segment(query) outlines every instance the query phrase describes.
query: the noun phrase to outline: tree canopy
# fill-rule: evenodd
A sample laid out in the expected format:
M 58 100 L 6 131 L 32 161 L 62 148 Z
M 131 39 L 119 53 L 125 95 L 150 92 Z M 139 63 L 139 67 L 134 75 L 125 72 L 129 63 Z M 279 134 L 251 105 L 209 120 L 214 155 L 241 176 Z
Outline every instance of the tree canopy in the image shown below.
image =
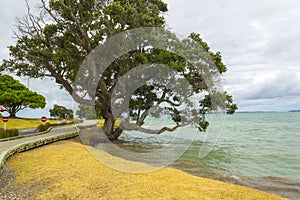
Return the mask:
M 81 104 L 77 107 L 80 109 L 76 111 L 76 114 L 79 118 L 84 119 L 82 118 L 89 119 L 99 119 L 101 117 L 99 111 L 96 111 L 95 113 L 96 108 L 88 105 L 82 104 Z
M 64 119 L 69 118 L 73 118 L 73 111 L 72 109 L 68 109 L 63 106 L 62 106 L 55 104 L 52 109 L 49 110 L 51 118 L 52 117 L 60 118 Z
M 19 81 L 8 75 L 1 75 L 0 78 L 0 105 L 4 107 L 6 112 L 7 111 L 10 115 L 10 117 L 16 117 L 16 113 L 26 108 L 36 109 L 39 108 L 44 108 L 46 104 L 45 98 L 41 95 L 35 92 L 31 91 L 24 85 L 19 82 Z
M 94 49 L 105 49 L 114 43 L 109 39 L 124 32 L 138 28 L 149 27 L 165 28 L 165 20 L 163 16 L 168 10 L 167 4 L 160 0 L 104 0 L 100 1 L 92 0 L 66 0 L 62 1 L 50 0 L 51 1 L 40 0 L 40 14 L 34 17 L 28 6 L 28 14 L 18 22 L 17 43 L 9 47 L 10 53 L 10 59 L 4 61 L 1 68 L 13 72 L 18 75 L 39 78 L 51 77 L 74 98 L 77 103 L 91 105 L 91 100 L 105 120 L 103 130 L 109 139 L 113 140 L 118 138 L 123 130 L 137 130 L 153 134 L 159 134 L 167 131 L 171 131 L 190 123 L 183 120 L 186 113 L 180 109 L 183 105 L 187 106 L 190 102 L 184 102 L 180 96 L 189 92 L 183 91 L 182 84 L 189 84 L 193 94 L 199 94 L 196 108 L 199 115 L 199 130 L 205 130 L 208 124 L 205 118 L 205 114 L 214 110 L 214 105 L 210 103 L 212 98 L 211 94 L 218 96 L 228 113 L 234 113 L 237 107 L 228 93 L 209 92 L 210 83 L 216 75 L 224 73 L 227 69 L 222 60 L 220 52 L 215 53 L 211 51 L 207 43 L 202 40 L 199 34 L 193 33 L 186 39 L 180 40 L 173 34 L 167 31 L 152 35 L 148 35 L 144 38 L 140 38 L 131 51 L 118 56 L 111 52 L 103 53 L 103 57 L 108 56 L 117 57 L 99 77 L 95 77 L 95 68 L 91 68 L 85 71 L 90 74 L 84 78 L 86 82 L 96 81 L 96 88 L 81 88 L 78 93 L 76 89 L 78 79 L 76 77 L 82 65 L 89 63 L 91 55 L 95 53 Z M 137 119 L 134 124 L 124 120 L 118 128 L 114 127 L 115 118 L 121 116 L 114 116 L 112 105 L 115 87 L 122 90 L 122 86 L 118 85 L 119 80 L 129 72 L 143 65 L 156 63 L 168 66 L 174 70 L 173 72 L 162 69 L 156 71 L 157 83 L 149 80 L 146 84 L 133 90 L 128 102 L 129 115 Z M 159 130 L 148 130 L 142 127 L 147 116 L 151 115 L 156 116 L 154 110 L 162 110 L 167 110 L 176 124 L 174 128 L 164 127 Z M 180 53 L 190 56 L 195 59 L 198 66 L 205 66 L 205 68 L 200 68 L 175 52 L 171 49 L 180 49 Z M 127 34 L 114 50 L 123 50 L 122 42 L 130 41 L 131 33 Z M 177 77 L 169 89 L 163 75 L 171 77 Z M 165 49 L 153 48 L 151 41 L 162 46 L 165 44 Z M 132 83 L 141 77 L 147 76 L 147 73 L 141 73 L 137 79 L 132 79 Z M 172 73 L 177 72 L 181 78 Z M 90 101 L 86 97 L 93 97 Z M 100 61 L 95 61 L 98 66 Z M 188 110 L 193 113 L 195 110 Z M 178 90 L 176 93 L 172 89 Z M 200 54 L 201 59 L 197 58 Z

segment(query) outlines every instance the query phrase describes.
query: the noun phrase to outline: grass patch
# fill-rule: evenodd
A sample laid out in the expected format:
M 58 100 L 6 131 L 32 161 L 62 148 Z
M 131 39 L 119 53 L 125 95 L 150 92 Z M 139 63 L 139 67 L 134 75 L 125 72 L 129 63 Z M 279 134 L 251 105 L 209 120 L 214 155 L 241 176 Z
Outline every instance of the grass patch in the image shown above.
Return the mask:
M 13 170 L 16 177 L 11 186 L 14 190 L 25 186 L 30 192 L 38 187 L 33 199 L 246 199 L 261 199 L 278 200 L 283 198 L 253 189 L 212 180 L 193 176 L 178 170 L 167 168 L 152 172 L 139 174 L 135 174 L 119 172 L 104 165 L 92 156 L 82 144 L 70 140 L 59 142 L 13 156 L 8 162 L 9 167 Z M 129 168 L 138 168 L 145 167 L 146 165 L 127 161 L 111 156 L 103 151 L 93 150 L 101 156 L 108 160 L 115 161 Z
M 99 126 L 101 127 L 105 126 L 104 125 L 105 120 L 104 119 L 100 119 L 99 122 Z M 114 126 L 116 129 L 122 121 L 123 120 L 116 120 Z
M 40 125 L 43 124 L 40 119 L 21 119 L 15 118 L 17 119 L 10 118 L 8 122 L 6 124 L 7 129 L 16 129 L 20 130 L 25 129 L 36 128 Z M 52 124 L 56 124 L 57 122 L 57 120 L 47 120 L 48 123 Z M 1 119 L 0 122 L 0 127 L 3 128 L 4 126 L 4 124 Z

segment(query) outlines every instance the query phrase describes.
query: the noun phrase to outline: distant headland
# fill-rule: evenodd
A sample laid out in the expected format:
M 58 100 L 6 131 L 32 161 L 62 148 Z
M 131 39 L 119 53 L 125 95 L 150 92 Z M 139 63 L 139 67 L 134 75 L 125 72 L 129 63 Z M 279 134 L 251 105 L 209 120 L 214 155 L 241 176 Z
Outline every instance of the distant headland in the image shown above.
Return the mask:
M 288 111 L 291 112 L 300 112 L 300 110 L 290 110 L 292 111 Z

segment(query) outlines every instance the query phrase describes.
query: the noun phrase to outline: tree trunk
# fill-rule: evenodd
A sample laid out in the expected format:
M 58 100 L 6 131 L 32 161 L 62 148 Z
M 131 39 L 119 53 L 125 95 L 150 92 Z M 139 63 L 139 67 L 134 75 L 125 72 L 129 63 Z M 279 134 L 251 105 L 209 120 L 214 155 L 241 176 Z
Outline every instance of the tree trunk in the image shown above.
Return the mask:
M 15 108 L 12 108 L 8 111 L 10 115 L 9 117 L 12 118 L 16 118 L 16 113 L 17 113 Z
M 122 133 L 122 129 L 118 128 L 114 128 L 115 119 L 114 118 L 112 114 L 111 113 L 107 113 L 104 117 L 103 115 L 105 122 L 103 128 L 102 128 L 105 135 L 106 135 L 109 140 L 113 141 L 118 139 L 118 138 Z

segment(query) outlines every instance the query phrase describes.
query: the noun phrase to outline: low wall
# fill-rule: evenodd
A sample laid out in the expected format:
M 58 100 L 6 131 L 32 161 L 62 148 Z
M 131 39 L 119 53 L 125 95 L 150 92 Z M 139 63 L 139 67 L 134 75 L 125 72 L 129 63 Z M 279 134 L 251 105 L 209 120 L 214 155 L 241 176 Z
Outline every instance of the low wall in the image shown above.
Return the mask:
M 24 143 L 19 144 L 13 147 L 6 151 L 2 152 L 2 153 L 0 156 L 0 168 L 1 168 L 9 157 L 17 153 L 19 153 L 25 151 L 42 146 L 58 141 L 59 141 L 72 138 L 78 136 L 78 131 L 76 132 L 68 133 L 60 135 L 54 136 L 49 137 L 36 140 Z

